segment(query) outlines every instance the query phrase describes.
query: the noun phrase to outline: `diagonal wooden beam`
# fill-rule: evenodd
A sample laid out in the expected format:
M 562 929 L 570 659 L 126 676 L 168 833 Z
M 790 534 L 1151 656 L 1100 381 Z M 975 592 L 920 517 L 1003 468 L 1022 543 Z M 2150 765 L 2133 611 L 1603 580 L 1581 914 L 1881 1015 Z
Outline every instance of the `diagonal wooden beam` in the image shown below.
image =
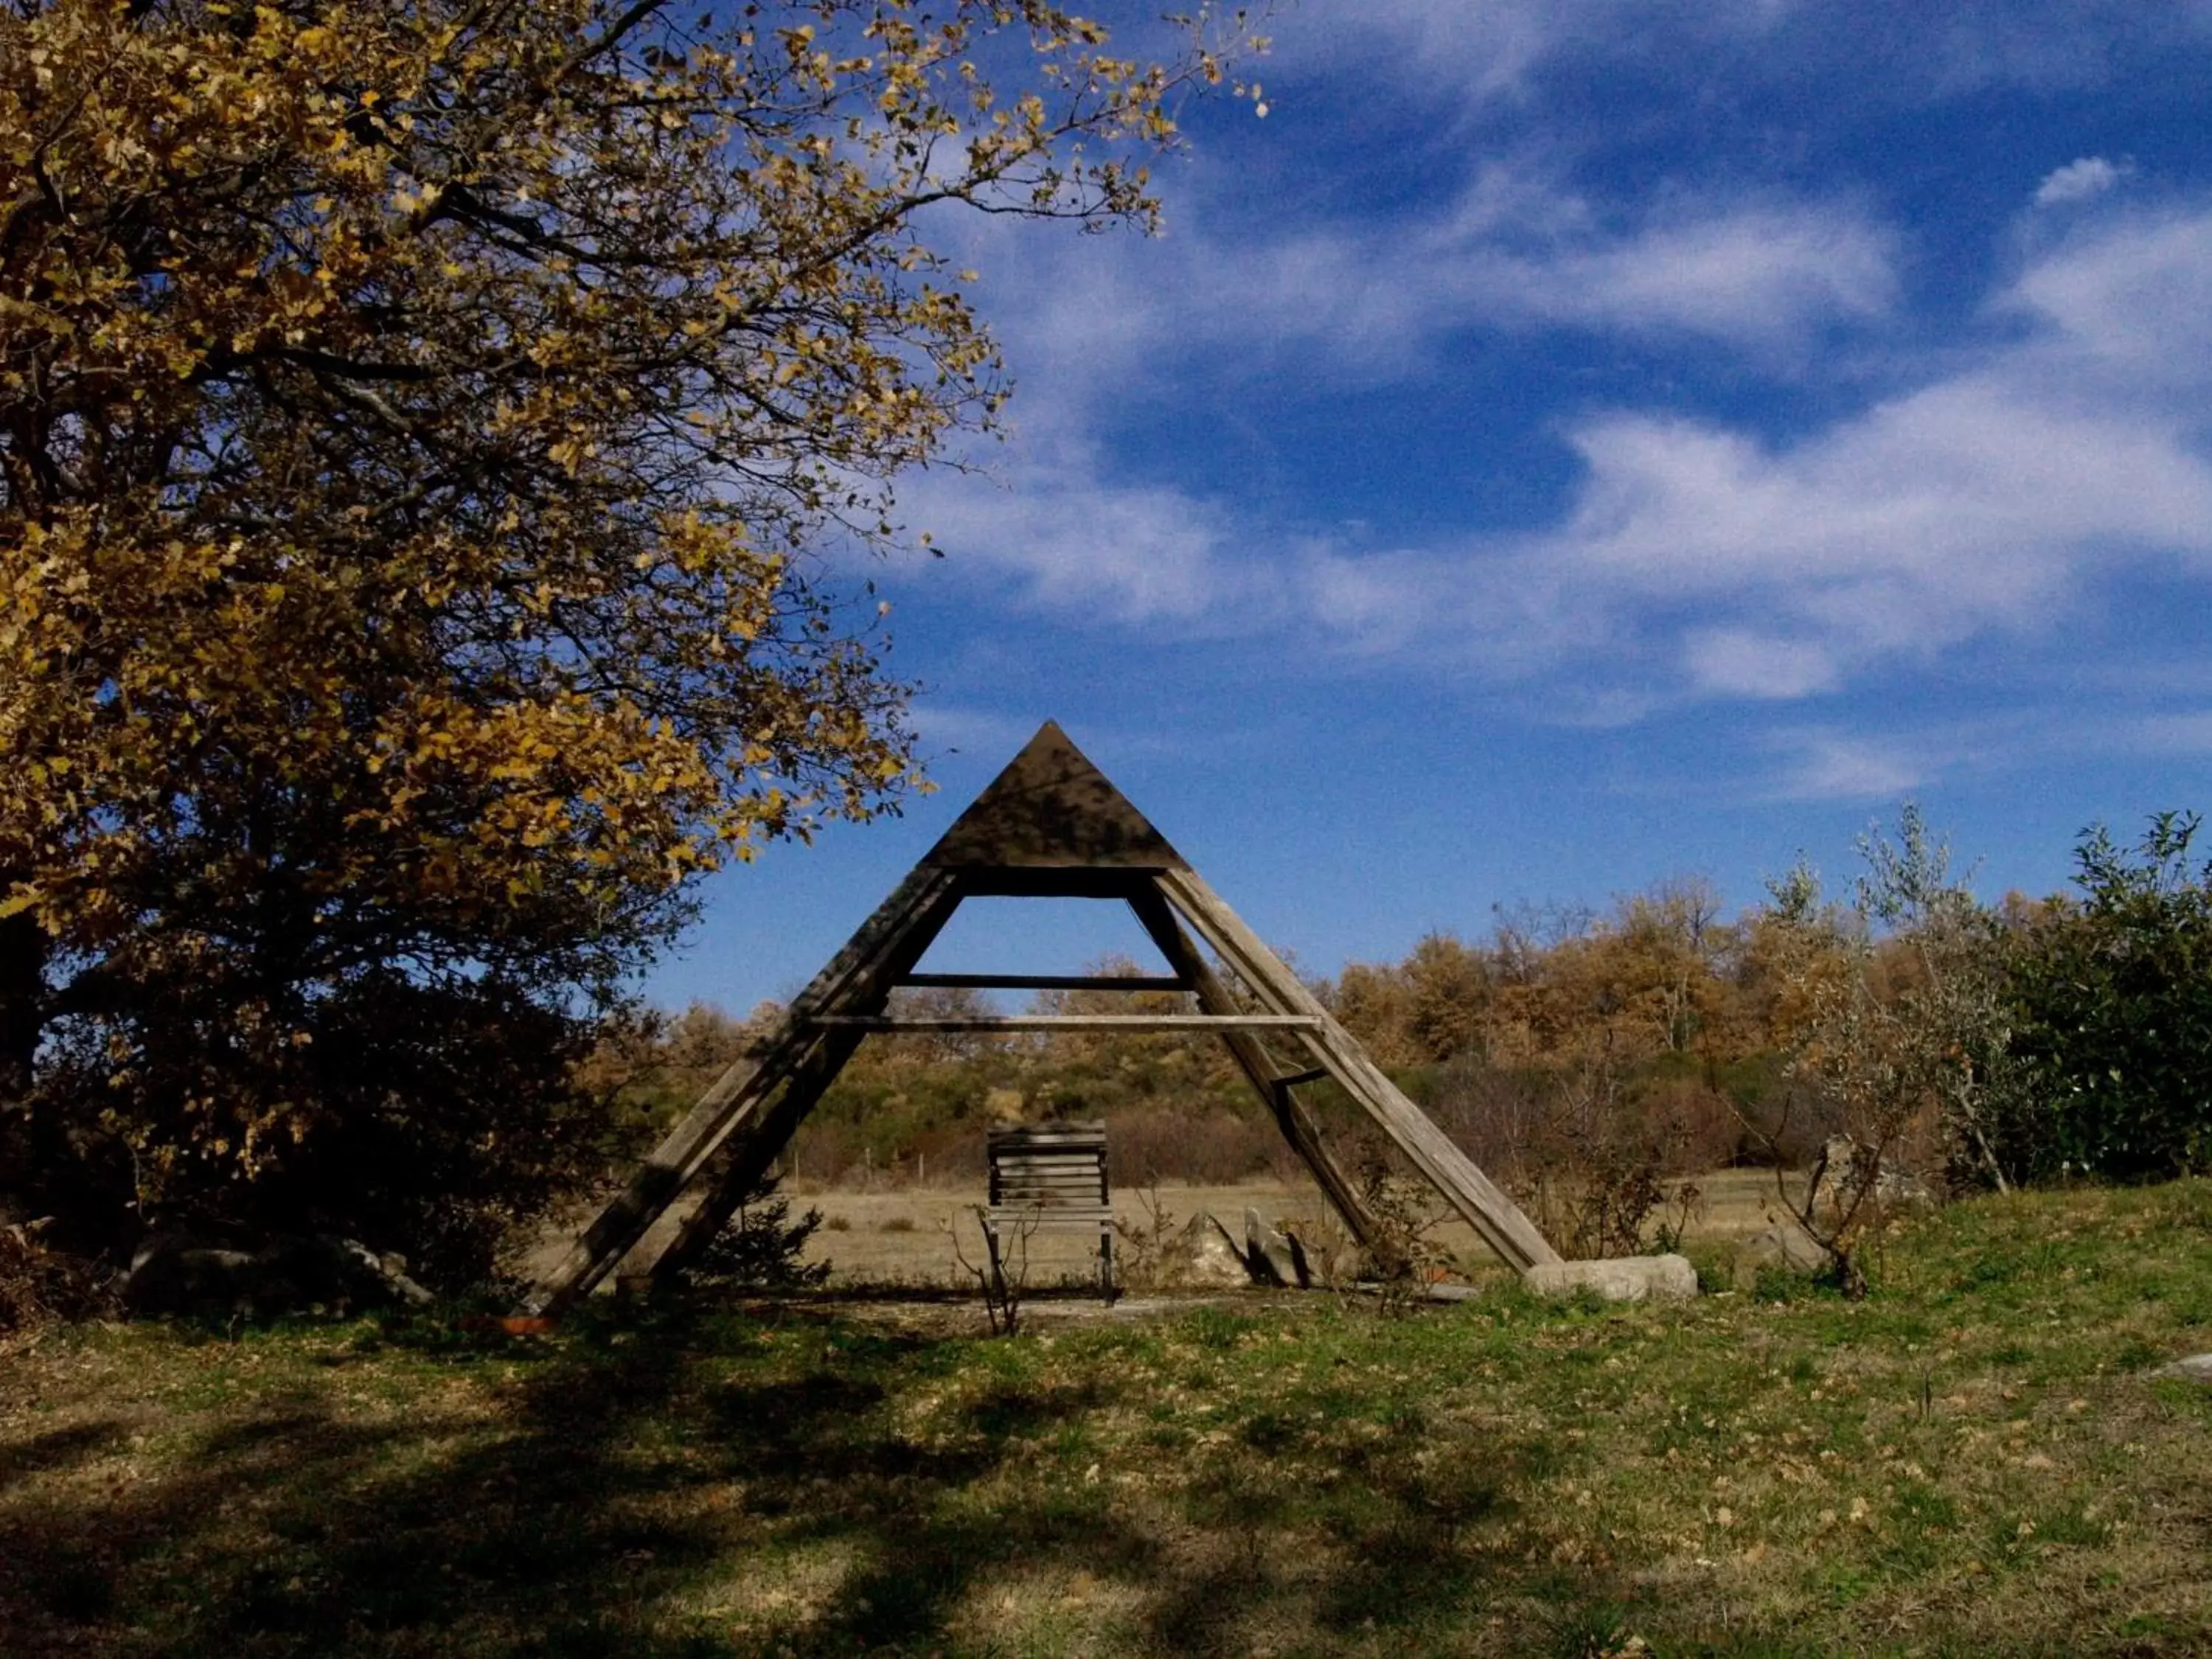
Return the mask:
M 1286 1075 L 1262 1040 L 1244 1030 L 1224 1030 L 1224 1040 L 1237 1066 L 1262 1099 L 1290 1146 L 1304 1161 L 1330 1203 L 1357 1241 L 1371 1253 L 1385 1246 L 1384 1233 L 1346 1175 L 1330 1153 L 1316 1123 L 1291 1092 L 1297 1082 L 1310 1080 L 1311 1074 Z M 1147 890 L 1129 900 L 1135 917 L 1176 975 L 1191 982 L 1202 1010 L 1225 1015 L 1238 1009 L 1235 997 L 1176 921 L 1174 913 L 1158 890 Z
M 1289 969 L 1194 872 L 1186 868 L 1159 872 L 1158 887 L 1199 933 L 1273 1012 L 1310 1015 L 1316 1024 L 1296 1033 L 1300 1042 L 1370 1115 L 1430 1183 L 1455 1207 L 1488 1246 L 1518 1271 L 1561 1259 L 1514 1201 L 1498 1187 L 1390 1081 Z
M 802 1065 L 826 1037 L 812 1017 L 843 1006 L 857 988 L 873 986 L 897 947 L 924 929 L 932 939 L 958 902 L 958 878 L 951 872 L 924 867 L 911 872 L 774 1024 L 714 1083 L 556 1264 L 532 1285 L 524 1304 L 532 1312 L 556 1311 L 588 1291 L 629 1252 L 713 1157 L 733 1129 Z M 917 959 L 927 939 L 905 961 Z
M 1219 1015 L 1208 1013 L 1110 1014 L 1044 1014 L 932 1016 L 834 1014 L 817 1016 L 811 1023 L 819 1029 L 879 1032 L 1040 1032 L 1091 1030 L 1134 1032 L 1213 1031 L 1310 1029 L 1315 1023 L 1305 1015 L 1252 1014 L 1239 1012 Z
M 861 1033 L 836 1033 L 811 1050 L 787 1079 L 781 1091 L 733 1129 L 717 1157 L 696 1177 L 684 1195 L 691 1204 L 672 1236 L 655 1250 L 647 1238 L 625 1257 L 624 1273 L 647 1273 L 655 1281 L 666 1281 L 698 1256 L 726 1227 L 746 1194 L 757 1185 L 863 1040 Z
M 765 1092 L 730 1128 L 721 1155 L 694 1178 L 687 1193 L 691 1206 L 673 1235 L 658 1251 L 633 1253 L 633 1269 L 665 1281 L 693 1261 L 725 1227 L 746 1194 L 755 1188 L 868 1034 L 867 1019 L 879 1016 L 893 988 L 920 961 L 966 894 L 965 875 L 959 875 L 919 903 L 910 925 L 885 937 L 873 959 L 805 1020 L 820 1037 L 793 1067 L 783 1089 L 772 1101 Z

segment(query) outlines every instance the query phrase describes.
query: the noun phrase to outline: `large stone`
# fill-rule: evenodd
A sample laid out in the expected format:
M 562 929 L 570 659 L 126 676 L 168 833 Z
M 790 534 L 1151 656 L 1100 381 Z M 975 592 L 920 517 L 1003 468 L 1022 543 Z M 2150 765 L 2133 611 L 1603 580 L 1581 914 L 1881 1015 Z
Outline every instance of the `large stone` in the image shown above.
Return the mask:
M 1210 1213 L 1200 1212 L 1162 1246 L 1157 1269 L 1158 1283 L 1163 1287 L 1189 1288 L 1237 1288 L 1252 1282 L 1244 1254 L 1224 1228 Z
M 1248 1207 L 1245 1212 L 1245 1259 L 1254 1281 L 1290 1288 L 1305 1288 L 1309 1279 L 1303 1254 L 1293 1240 L 1264 1220 L 1255 1209 Z
M 1733 1279 L 1740 1289 L 1753 1288 L 1762 1270 L 1810 1275 L 1820 1272 L 1831 1263 L 1828 1252 L 1792 1220 L 1774 1224 L 1746 1238 L 1736 1247 L 1733 1264 Z
M 2154 1378 L 2185 1380 L 2212 1384 L 2212 1352 L 2185 1357 L 2149 1373 Z
M 1567 1296 L 1588 1289 L 1607 1301 L 1675 1300 L 1694 1298 L 1699 1291 L 1695 1270 L 1685 1256 L 1670 1255 L 1570 1261 L 1539 1265 L 1527 1271 L 1523 1280 L 1531 1290 L 1542 1295 Z

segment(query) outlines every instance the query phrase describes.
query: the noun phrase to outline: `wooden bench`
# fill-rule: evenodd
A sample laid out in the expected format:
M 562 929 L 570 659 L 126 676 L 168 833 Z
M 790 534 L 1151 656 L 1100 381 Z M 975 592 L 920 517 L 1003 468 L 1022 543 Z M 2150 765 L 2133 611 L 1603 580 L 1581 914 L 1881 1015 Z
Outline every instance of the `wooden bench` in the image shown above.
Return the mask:
M 990 1194 L 983 1221 L 993 1239 L 1042 1231 L 1097 1231 L 1101 1292 L 1111 1297 L 1113 1220 L 1108 1182 L 1105 1125 L 1099 1123 L 995 1127 L 987 1136 Z

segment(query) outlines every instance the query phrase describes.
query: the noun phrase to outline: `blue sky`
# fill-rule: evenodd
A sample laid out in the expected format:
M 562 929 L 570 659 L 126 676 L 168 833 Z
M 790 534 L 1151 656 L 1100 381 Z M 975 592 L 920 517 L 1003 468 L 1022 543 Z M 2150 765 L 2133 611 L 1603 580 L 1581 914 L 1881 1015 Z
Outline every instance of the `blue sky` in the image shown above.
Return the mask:
M 1838 885 L 1854 871 L 1853 837 L 1916 799 L 1990 894 L 2060 888 L 2075 832 L 2099 819 L 2130 834 L 2152 810 L 2212 803 L 2212 3 L 1972 3 L 1309 0 L 1273 17 L 1264 118 L 1226 98 L 1186 111 L 1189 151 L 1162 169 L 1165 235 L 1080 237 L 998 220 L 949 228 L 1016 380 L 1010 440 L 983 453 L 988 477 L 940 468 L 906 481 L 901 516 L 947 550 L 876 570 L 939 793 L 714 878 L 700 927 L 644 987 L 656 1001 L 745 1006 L 797 989 L 1044 717 L 1060 721 L 1252 923 L 1312 971 L 1401 955 L 1430 927 L 1485 935 L 1498 902 L 1607 902 L 1670 875 L 1707 875 L 1734 908 L 1802 853 Z M 1065 969 L 1133 939 L 1118 917 L 1069 910 L 949 936 L 931 966 Z

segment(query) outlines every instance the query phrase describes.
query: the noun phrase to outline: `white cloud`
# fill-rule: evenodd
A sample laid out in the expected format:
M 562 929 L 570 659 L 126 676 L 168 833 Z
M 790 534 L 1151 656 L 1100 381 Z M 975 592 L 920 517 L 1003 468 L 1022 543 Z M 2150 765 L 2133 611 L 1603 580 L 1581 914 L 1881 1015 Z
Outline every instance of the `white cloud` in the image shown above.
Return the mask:
M 1543 179 L 1495 166 L 1485 170 L 1462 199 L 1435 224 L 1329 227 L 1263 247 L 1203 249 L 1212 304 L 1205 321 L 1212 335 L 1320 342 L 1385 366 L 1414 361 L 1440 336 L 1468 331 L 1563 328 L 1637 336 L 1694 336 L 1763 352 L 1796 349 L 1826 324 L 1880 316 L 1896 299 L 1892 238 L 1847 204 L 1687 200 L 1637 225 L 1608 225 L 1592 204 Z
M 1887 743 L 1835 732 L 1802 733 L 1795 742 L 1796 752 L 1785 767 L 1778 793 L 1789 799 L 1872 800 L 1897 799 L 1931 781 L 1933 768 Z
M 1566 329 L 1645 337 L 1699 337 L 1768 356 L 1798 353 L 1829 326 L 1879 319 L 1897 302 L 1895 237 L 1853 204 L 1672 191 L 1656 210 L 1634 216 L 1611 213 L 1533 164 L 1491 161 L 1446 205 L 1377 218 L 1334 218 L 1255 233 L 1222 223 L 1197 190 L 1181 204 L 1167 237 L 1024 245 L 1015 258 L 1011 226 L 986 224 L 963 245 L 967 259 L 986 271 L 981 294 L 1024 389 L 1016 418 L 1030 422 L 1037 389 L 1097 400 L 1164 373 L 1227 373 L 1292 351 L 1314 368 L 1364 380 L 1419 373 L 1447 337 L 1476 331 Z
M 1714 693 L 1765 699 L 1789 699 L 1834 689 L 1839 677 L 1829 650 L 1817 641 L 1784 637 L 1740 628 L 1724 628 L 1692 632 L 1686 641 L 1686 662 L 1694 684 Z
M 983 456 L 998 483 L 941 472 L 902 484 L 901 515 L 957 556 L 953 568 L 1047 608 L 1114 623 L 1164 620 L 1204 631 L 1272 625 L 1293 611 L 1323 622 L 1332 641 L 1367 650 L 1433 629 L 1436 608 L 1413 597 L 1421 586 L 1451 581 L 1436 551 L 1351 559 L 1315 550 L 1256 568 L 1250 532 L 1224 505 L 1239 492 L 1225 479 L 1211 501 L 1176 488 L 1121 481 L 1094 434 L 1121 398 L 1193 375 L 1232 386 L 1255 367 L 1293 360 L 1316 378 L 1352 382 L 1426 378 L 1453 334 L 1569 327 L 1599 334 L 1711 337 L 1765 358 L 1796 353 L 1825 324 L 1881 310 L 1893 298 L 1889 237 L 1850 210 L 1808 204 L 1679 200 L 1643 225 L 1607 226 L 1599 209 L 1528 167 L 1492 164 L 1434 223 L 1338 224 L 1247 244 L 1211 227 L 1200 203 L 1168 239 L 1027 244 L 1016 259 L 1007 226 L 981 226 L 963 249 L 986 272 L 983 296 L 1018 377 L 1009 445 Z M 1526 618 L 1522 640 L 1577 630 Z
M 2103 194 L 2118 185 L 2129 169 L 2100 156 L 2083 157 L 2052 171 L 2041 182 L 2034 194 L 2033 201 L 2038 207 L 2050 207 L 2076 203 Z
M 1474 654 L 1497 650 L 1515 673 L 1528 672 L 1528 641 L 1541 640 L 1556 669 L 1660 678 L 1680 693 L 1775 698 L 1830 691 L 1889 659 L 1922 658 L 1981 635 L 2049 633 L 2095 597 L 2105 576 L 2145 557 L 2212 568 L 2212 470 L 2200 414 L 2212 377 L 2201 295 L 2212 283 L 2212 215 L 2131 222 L 2063 246 L 2027 270 L 1992 309 L 2030 324 L 2027 337 L 1790 445 L 1774 445 L 1715 422 L 1624 411 L 1586 420 L 1568 434 L 1586 470 L 1572 509 L 1553 530 L 1431 561 L 1438 581 L 1421 614 L 1463 631 Z
M 1118 486 L 1102 482 L 1085 459 L 1013 469 L 1011 485 L 995 486 L 977 479 L 920 481 L 902 492 L 902 509 L 912 522 L 927 527 L 966 580 L 998 586 L 1006 596 L 1092 622 L 1122 625 L 1165 621 L 1202 632 L 1216 625 L 1233 589 L 1246 586 L 1249 572 L 1221 557 L 1226 539 L 1220 507 L 1170 487 Z
M 1304 76 L 1335 76 L 1426 88 L 1472 107 L 1524 95 L 1537 70 L 1572 55 L 1629 58 L 1711 42 L 1763 38 L 1799 6 L 1796 0 L 1364 0 L 1358 7 L 1304 9 L 1275 32 L 1274 71 L 1288 82 Z
M 2212 324 L 2199 297 L 2212 283 L 2212 212 L 2117 222 L 2046 252 L 1992 301 L 1991 313 L 2025 324 L 2024 336 L 1791 444 L 1778 446 L 1715 422 L 1624 410 L 1586 419 L 1566 434 L 1585 468 L 1571 510 L 1552 529 L 1528 536 L 1368 553 L 1311 547 L 1289 562 L 1220 509 L 1176 491 L 1114 486 L 1092 457 L 1026 475 L 1018 491 L 953 530 L 999 546 L 998 568 L 1018 569 L 1035 599 L 1090 617 L 1172 620 L 1203 630 L 1282 627 L 1292 615 L 1338 648 L 1467 662 L 1510 678 L 1559 671 L 1673 689 L 1674 694 L 1778 699 L 1832 692 L 1885 660 L 1928 655 L 1985 633 L 2049 630 L 2118 563 L 2148 556 L 2212 562 L 2212 470 L 2198 423 L 2212 377 Z M 1548 306 L 1613 304 L 1551 298 Z
M 1510 537 L 1440 535 L 1425 544 L 1372 550 L 1285 536 L 1248 516 L 1234 478 L 1198 490 L 1124 482 L 1095 434 L 1115 398 L 1193 377 L 1218 402 L 1249 362 L 1294 363 L 1316 381 L 1423 380 L 1472 333 L 1565 328 L 1651 342 L 1690 336 L 1718 343 L 1771 372 L 1818 373 L 1813 343 L 1838 325 L 1885 329 L 1899 305 L 1894 237 L 1850 203 L 1681 197 L 1628 221 L 1526 163 L 1495 162 L 1427 221 L 1332 222 L 1240 241 L 1209 223 L 1200 199 L 1164 243 L 1090 241 L 1057 258 L 1002 268 L 994 307 L 1024 384 L 1001 491 L 934 481 L 905 497 L 910 520 L 938 531 L 981 585 L 1078 620 L 1269 637 L 1308 659 L 1357 657 L 1415 673 L 1473 673 L 1551 690 L 1560 710 L 1646 709 L 1687 697 L 1784 701 L 1842 692 L 1881 672 L 1993 635 L 2051 639 L 2096 609 L 2112 573 L 2143 560 L 2212 571 L 2212 453 L 2204 422 L 2212 368 L 2212 207 L 2097 216 L 2035 251 L 1957 339 L 1936 343 L 1920 382 L 1783 442 L 1729 422 L 1626 406 L 1583 416 L 1562 430 L 1583 471 L 1568 507 L 1549 528 Z M 1832 741 L 1796 767 L 1806 792 L 1885 793 L 1940 763 Z M 2045 191 L 2087 188 L 2081 162 L 2046 180 Z
M 1553 228 L 1530 251 L 1498 246 L 1517 226 L 1483 226 L 1481 234 L 1439 236 L 1425 248 L 1417 282 L 1444 303 L 1435 307 L 1461 325 L 1560 325 L 1630 334 L 1686 333 L 1752 347 L 1789 346 L 1829 320 L 1873 317 L 1889 308 L 1897 294 L 1889 237 L 1849 208 L 1826 204 L 1704 204 L 1612 236 L 1584 228 L 1589 210 L 1571 198 L 1543 204 Z

